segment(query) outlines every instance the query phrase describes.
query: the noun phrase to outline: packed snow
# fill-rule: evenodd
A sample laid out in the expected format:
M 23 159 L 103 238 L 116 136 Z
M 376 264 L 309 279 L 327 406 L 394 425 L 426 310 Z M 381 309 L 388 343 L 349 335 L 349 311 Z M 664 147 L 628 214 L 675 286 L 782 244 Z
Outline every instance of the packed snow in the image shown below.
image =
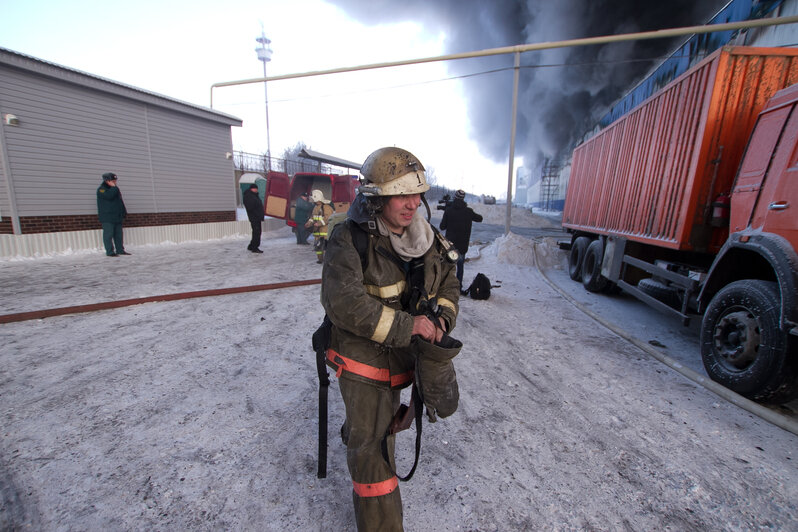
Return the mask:
M 316 479 L 317 377 L 309 336 L 322 319 L 318 284 L 229 295 L 146 304 L 0 325 L 0 494 L 0 529 L 70 530 L 354 530 L 350 484 L 338 431 L 344 415 L 335 379 L 330 390 L 329 478 Z M 795 529 L 798 518 L 797 438 L 724 401 L 648 357 L 638 349 L 588 318 L 546 283 L 537 268 L 560 269 L 564 258 L 552 240 L 535 241 L 512 234 L 472 248 L 465 269 L 466 283 L 481 271 L 497 286 L 487 302 L 462 298 L 460 317 L 453 335 L 465 344 L 456 360 L 461 404 L 454 416 L 424 427 L 421 460 L 414 478 L 402 486 L 406 530 L 708 530 Z M 130 257 L 106 258 L 101 251 L 0 263 L 0 302 L 3 314 L 172 293 L 320 278 L 321 268 L 309 246 L 298 246 L 288 228 L 264 234 L 263 256 L 246 252 L 247 236 L 222 240 L 132 248 Z M 400 474 L 412 464 L 413 431 L 400 435 L 398 446 Z

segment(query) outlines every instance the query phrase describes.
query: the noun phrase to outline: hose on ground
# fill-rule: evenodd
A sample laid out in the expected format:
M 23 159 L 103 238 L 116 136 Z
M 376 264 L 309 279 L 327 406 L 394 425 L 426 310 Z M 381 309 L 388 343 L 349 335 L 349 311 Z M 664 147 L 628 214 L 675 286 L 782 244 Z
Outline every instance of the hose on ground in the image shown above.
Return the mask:
M 673 369 L 686 378 L 712 392 L 723 399 L 791 433 L 798 435 L 798 422 L 788 418 L 764 406 L 746 398 L 713 381 L 707 377 L 696 372 L 646 343 L 638 339 L 594 313 L 573 298 L 549 279 L 544 270 L 540 267 L 537 252 L 538 242 L 534 242 L 535 267 L 549 286 L 581 311 L 611 331 L 634 345 L 662 363 Z

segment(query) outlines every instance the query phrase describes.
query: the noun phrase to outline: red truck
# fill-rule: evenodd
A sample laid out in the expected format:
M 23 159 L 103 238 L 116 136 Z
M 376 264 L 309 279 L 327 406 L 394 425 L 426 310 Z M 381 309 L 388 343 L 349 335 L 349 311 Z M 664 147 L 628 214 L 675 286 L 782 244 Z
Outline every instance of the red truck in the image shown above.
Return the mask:
M 271 217 L 285 219 L 287 224 L 292 227 L 296 227 L 294 220 L 294 212 L 297 198 L 304 192 L 310 193 L 314 189 L 320 189 L 325 197 L 331 201 L 336 213 L 346 213 L 356 194 L 356 188 L 360 185 L 356 175 L 344 175 L 313 173 L 297 173 L 292 176 L 281 172 L 268 172 L 264 205 L 265 215 Z
M 784 403 L 798 395 L 798 147 L 798 48 L 724 47 L 703 60 L 621 118 L 575 149 L 563 214 L 563 226 L 570 234 L 569 275 L 593 292 L 621 290 L 689 324 L 691 317 L 701 316 L 700 345 L 703 365 L 711 378 L 739 394 L 761 402 Z

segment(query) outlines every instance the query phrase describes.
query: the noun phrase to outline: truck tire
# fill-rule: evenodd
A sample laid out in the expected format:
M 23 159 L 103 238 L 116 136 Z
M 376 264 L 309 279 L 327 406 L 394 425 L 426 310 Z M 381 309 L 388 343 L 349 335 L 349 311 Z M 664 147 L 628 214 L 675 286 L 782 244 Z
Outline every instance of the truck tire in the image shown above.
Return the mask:
M 779 328 L 779 307 L 780 295 L 776 283 L 762 280 L 743 280 L 729 284 L 717 293 L 710 302 L 702 321 L 700 339 L 703 364 L 711 379 L 750 399 L 767 403 L 785 403 L 798 396 L 798 356 L 795 339 Z
M 668 285 L 663 282 L 653 278 L 644 278 L 639 281 L 637 287 L 646 294 L 674 308 L 681 308 L 681 300 L 677 289 Z
M 581 277 L 583 286 L 590 292 L 600 292 L 606 287 L 608 280 L 601 275 L 601 269 L 603 257 L 603 245 L 602 240 L 598 239 L 591 242 L 588 246 L 583 260 Z
M 579 282 L 582 278 L 582 266 L 584 259 L 585 252 L 590 242 L 589 237 L 581 236 L 576 238 L 571 248 L 569 255 L 569 275 L 572 280 Z

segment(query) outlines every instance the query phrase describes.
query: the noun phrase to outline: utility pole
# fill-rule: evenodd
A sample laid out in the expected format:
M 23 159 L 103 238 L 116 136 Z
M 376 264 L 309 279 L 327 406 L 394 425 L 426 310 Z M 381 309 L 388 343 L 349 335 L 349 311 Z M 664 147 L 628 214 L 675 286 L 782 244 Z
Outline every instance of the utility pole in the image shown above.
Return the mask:
M 267 83 L 265 79 L 267 76 L 267 64 L 270 60 L 273 52 L 269 45 L 272 42 L 266 37 L 262 25 L 262 31 L 260 36 L 255 39 L 261 45 L 256 50 L 258 58 L 263 64 L 264 89 L 265 101 L 266 130 L 267 148 L 267 170 L 271 171 L 271 161 L 270 138 L 269 123 L 268 100 L 268 90 Z

